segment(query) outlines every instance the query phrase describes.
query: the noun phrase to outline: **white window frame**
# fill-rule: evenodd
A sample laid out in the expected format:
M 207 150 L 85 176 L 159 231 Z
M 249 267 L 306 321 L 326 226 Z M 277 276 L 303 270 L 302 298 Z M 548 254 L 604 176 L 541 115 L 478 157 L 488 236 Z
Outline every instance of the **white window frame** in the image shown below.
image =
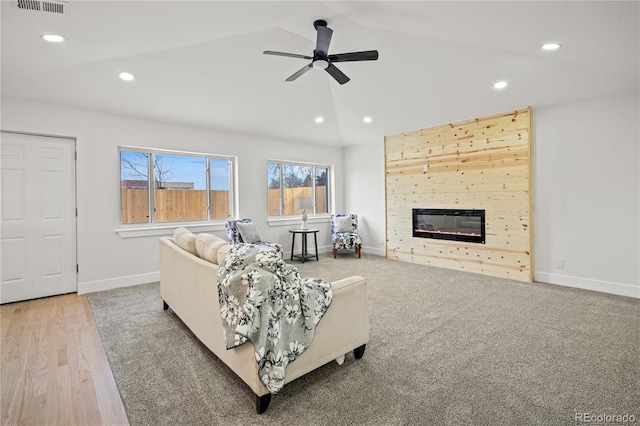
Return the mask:
M 114 230 L 123 238 L 139 237 L 159 235 L 171 235 L 176 228 L 187 227 L 194 232 L 220 231 L 225 229 L 225 223 L 228 218 L 211 218 L 210 191 L 211 184 L 210 179 L 209 159 L 216 159 L 229 161 L 230 166 L 229 181 L 230 198 L 229 203 L 230 207 L 229 218 L 236 217 L 238 210 L 238 186 L 237 169 L 238 157 L 234 156 L 197 152 L 173 150 L 128 146 L 117 146 L 117 163 L 118 177 L 117 226 Z M 122 224 L 121 220 L 121 176 L 121 151 L 130 152 L 140 152 L 149 155 L 148 177 L 149 181 L 148 188 L 153 188 L 154 184 L 153 164 L 152 159 L 155 154 L 184 156 L 206 158 L 207 219 L 203 220 L 166 222 L 154 222 L 154 191 L 148 191 L 149 213 L 149 223 Z
M 333 211 L 335 193 L 334 180 L 334 166 L 329 164 L 315 163 L 298 161 L 284 160 L 278 160 L 273 159 L 267 160 L 266 167 L 268 177 L 269 164 L 276 163 L 282 165 L 313 167 L 314 172 L 313 187 L 312 193 L 314 204 L 314 213 L 308 213 L 308 218 L 307 223 L 322 222 L 328 222 Z M 329 192 L 327 195 L 327 212 L 317 213 L 315 211 L 316 200 L 315 181 L 315 167 L 320 168 L 326 168 L 328 172 L 327 175 L 327 189 Z M 301 215 L 287 215 L 281 214 L 276 216 L 272 215 L 268 216 L 267 221 L 270 226 L 284 225 L 288 225 L 300 222 Z M 283 192 L 283 168 L 280 166 L 280 211 L 282 214 L 284 201 Z M 266 190 L 269 191 L 269 186 L 270 182 L 268 178 Z

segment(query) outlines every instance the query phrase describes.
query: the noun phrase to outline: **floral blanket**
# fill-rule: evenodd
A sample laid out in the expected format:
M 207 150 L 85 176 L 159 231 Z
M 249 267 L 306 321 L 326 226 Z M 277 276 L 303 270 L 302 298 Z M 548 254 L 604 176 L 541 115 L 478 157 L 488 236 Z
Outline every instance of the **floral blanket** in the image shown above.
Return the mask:
M 218 272 L 218 294 L 227 349 L 238 346 L 249 340 L 254 344 L 260 379 L 271 393 L 276 393 L 284 386 L 285 370 L 287 365 L 292 362 L 310 346 L 315 328 L 331 304 L 332 294 L 330 283 L 317 279 L 302 279 L 295 266 L 287 264 L 273 247 L 250 244 L 237 244 L 232 246 Z

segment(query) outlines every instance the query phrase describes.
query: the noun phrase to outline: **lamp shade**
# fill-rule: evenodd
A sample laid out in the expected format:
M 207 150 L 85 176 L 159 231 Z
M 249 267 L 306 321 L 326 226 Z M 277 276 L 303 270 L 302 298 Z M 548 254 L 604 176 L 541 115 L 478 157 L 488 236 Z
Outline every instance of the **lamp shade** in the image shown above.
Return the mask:
M 309 210 L 313 209 L 313 199 L 310 197 L 298 197 L 297 200 L 297 209 L 302 210 Z

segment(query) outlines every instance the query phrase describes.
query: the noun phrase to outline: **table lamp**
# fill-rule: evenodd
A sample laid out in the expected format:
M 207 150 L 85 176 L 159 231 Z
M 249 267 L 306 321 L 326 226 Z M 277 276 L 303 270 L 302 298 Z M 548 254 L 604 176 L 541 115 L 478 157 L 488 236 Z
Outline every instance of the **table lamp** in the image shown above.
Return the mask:
M 298 197 L 297 200 L 297 208 L 298 210 L 302 209 L 303 210 L 302 219 L 301 229 L 306 229 L 307 214 L 306 211 L 308 209 L 312 210 L 313 208 L 313 199 L 310 197 Z

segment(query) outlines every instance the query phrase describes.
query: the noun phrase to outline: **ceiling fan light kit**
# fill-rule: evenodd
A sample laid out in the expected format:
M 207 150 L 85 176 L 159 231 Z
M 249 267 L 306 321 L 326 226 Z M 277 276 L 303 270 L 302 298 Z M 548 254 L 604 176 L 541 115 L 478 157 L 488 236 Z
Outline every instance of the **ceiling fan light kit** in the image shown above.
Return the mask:
M 323 70 L 329 67 L 329 62 L 323 59 L 319 59 L 312 62 L 314 68 Z
M 379 59 L 377 50 L 328 55 L 330 42 L 333 32 L 327 25 L 326 20 L 316 20 L 313 25 L 317 32 L 317 36 L 316 47 L 312 56 L 273 51 L 263 51 L 264 54 L 289 57 L 311 60 L 309 64 L 297 71 L 284 81 L 294 81 L 312 68 L 322 69 L 328 72 L 338 83 L 343 84 L 347 83 L 350 79 L 332 63 L 341 62 L 370 61 Z

